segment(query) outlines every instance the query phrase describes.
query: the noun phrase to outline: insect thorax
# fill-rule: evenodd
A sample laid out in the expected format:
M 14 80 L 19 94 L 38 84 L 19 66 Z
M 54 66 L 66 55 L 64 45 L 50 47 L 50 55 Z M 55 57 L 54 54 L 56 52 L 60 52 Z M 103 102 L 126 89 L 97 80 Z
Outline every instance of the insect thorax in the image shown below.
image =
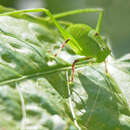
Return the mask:
M 76 41 L 77 42 L 71 41 L 70 40 L 69 44 L 76 53 L 80 55 L 89 57 L 96 58 L 98 62 L 100 62 L 104 61 L 104 60 L 110 52 L 108 51 L 109 49 L 106 44 L 101 37 L 101 36 L 98 35 L 95 30 L 93 32 L 93 30 L 90 26 L 83 24 L 76 24 L 69 26 L 67 29 L 67 30 L 72 36 Z

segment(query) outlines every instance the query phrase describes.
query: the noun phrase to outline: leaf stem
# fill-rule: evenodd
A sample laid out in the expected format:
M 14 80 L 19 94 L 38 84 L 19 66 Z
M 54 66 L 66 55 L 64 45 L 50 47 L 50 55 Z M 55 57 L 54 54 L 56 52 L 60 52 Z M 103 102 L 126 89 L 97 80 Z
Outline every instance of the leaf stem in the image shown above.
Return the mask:
M 69 97 L 68 100 L 71 112 L 72 113 L 73 121 L 78 130 L 82 130 L 81 129 L 76 119 L 76 116 L 73 108 L 72 101 L 70 88 L 69 81 L 70 81 L 68 75 L 68 70 L 66 73 L 66 77 L 68 82 L 67 83 L 68 93 Z
M 5 85 L 16 82 L 25 80 L 38 77 L 41 77 L 45 75 L 54 73 L 63 71 L 70 70 L 72 69 L 71 65 L 66 64 L 68 65 L 64 66 L 59 67 L 61 68 L 53 68 L 43 72 L 37 72 L 33 74 L 25 75 L 11 79 L 7 79 L 7 80 L 0 81 L 0 86 Z M 83 62 L 79 63 L 77 66 L 76 64 L 76 68 L 79 68 L 87 65 L 84 63 L 86 63 L 88 62 Z
M 19 94 L 21 102 L 22 108 L 22 113 L 23 117 L 21 123 L 21 130 L 25 130 L 26 128 L 25 127 L 26 113 L 24 102 L 24 100 L 22 92 L 20 88 L 19 89 L 20 85 L 19 87 L 17 83 L 16 84 L 16 88 Z

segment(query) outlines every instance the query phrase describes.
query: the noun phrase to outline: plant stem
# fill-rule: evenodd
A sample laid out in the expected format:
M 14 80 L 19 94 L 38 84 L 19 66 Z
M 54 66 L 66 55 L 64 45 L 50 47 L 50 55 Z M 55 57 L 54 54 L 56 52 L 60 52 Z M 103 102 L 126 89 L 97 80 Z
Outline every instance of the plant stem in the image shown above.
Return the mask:
M 71 112 L 72 113 L 73 121 L 78 130 L 82 130 L 81 129 L 76 119 L 76 116 L 73 108 L 72 101 L 70 88 L 68 74 L 68 70 L 66 74 L 67 80 L 68 81 L 67 84 L 68 92 L 69 96 L 68 100 Z
M 21 102 L 22 108 L 22 114 L 23 116 L 21 124 L 21 130 L 25 130 L 25 124 L 26 116 L 26 112 L 25 108 L 23 95 L 21 90 L 17 84 L 16 82 L 16 88 L 19 94 Z

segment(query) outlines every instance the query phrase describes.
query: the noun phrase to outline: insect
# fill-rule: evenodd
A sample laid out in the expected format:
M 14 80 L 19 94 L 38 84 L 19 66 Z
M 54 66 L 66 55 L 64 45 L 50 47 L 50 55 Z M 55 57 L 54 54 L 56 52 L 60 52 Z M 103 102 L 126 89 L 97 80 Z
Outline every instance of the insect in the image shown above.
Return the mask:
M 62 13 L 54 15 L 47 9 L 43 8 L 39 8 L 37 9 L 33 9 L 21 10 L 5 13 L 0 15 L 10 15 L 22 13 L 33 12 L 45 12 L 48 17 L 49 15 L 49 17 L 56 26 L 62 35 L 64 37 L 65 41 L 60 49 L 61 50 L 67 44 L 69 44 L 72 49 L 75 53 L 85 57 L 77 59 L 72 63 L 72 73 L 71 80 L 73 83 L 74 78 L 75 64 L 78 62 L 88 60 L 91 62 L 94 58 L 96 63 L 105 62 L 106 57 L 111 53 L 111 51 L 107 45 L 105 41 L 100 34 L 100 31 L 103 14 L 103 9 L 97 8 L 96 9 L 92 8 L 75 10 Z M 99 13 L 99 17 L 97 22 L 96 29 L 93 28 L 88 25 L 84 24 L 72 24 L 65 29 L 60 25 L 56 19 L 70 15 L 73 15 L 81 13 L 87 13 L 90 12 L 94 12 Z M 55 54 L 55 55 L 56 56 L 58 53 Z M 107 72 L 107 69 L 106 70 Z

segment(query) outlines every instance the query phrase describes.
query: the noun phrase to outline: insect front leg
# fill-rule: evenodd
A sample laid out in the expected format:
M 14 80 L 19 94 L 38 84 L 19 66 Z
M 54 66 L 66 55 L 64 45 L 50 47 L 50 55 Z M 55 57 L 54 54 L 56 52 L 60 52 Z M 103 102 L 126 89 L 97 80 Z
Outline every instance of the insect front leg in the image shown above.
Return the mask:
M 65 46 L 71 39 L 69 38 L 66 40 L 65 41 L 59 49 L 54 55 L 56 57 L 58 54 Z
M 72 66 L 72 70 L 71 81 L 72 83 L 74 80 L 74 78 L 75 66 L 77 62 L 84 61 L 91 59 L 93 58 L 88 57 L 84 57 L 82 58 L 77 59 L 73 62 Z

